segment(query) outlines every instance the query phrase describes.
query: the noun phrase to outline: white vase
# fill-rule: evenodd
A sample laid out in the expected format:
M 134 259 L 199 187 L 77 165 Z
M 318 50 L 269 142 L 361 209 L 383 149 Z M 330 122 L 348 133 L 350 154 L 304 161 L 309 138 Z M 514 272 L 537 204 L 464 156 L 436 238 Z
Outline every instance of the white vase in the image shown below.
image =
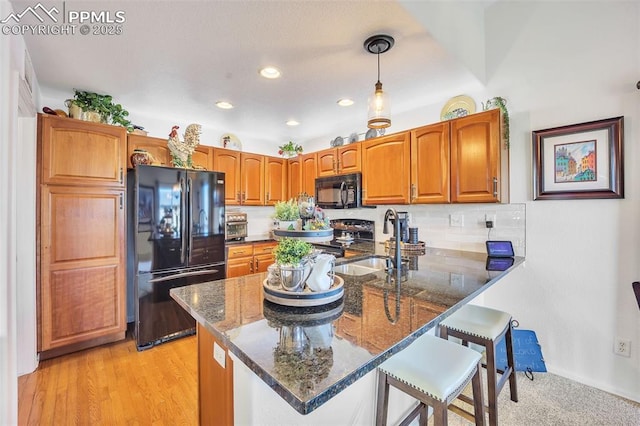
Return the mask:
M 277 220 L 277 229 L 284 230 L 300 230 L 300 225 L 299 220 L 288 221 L 278 220 Z

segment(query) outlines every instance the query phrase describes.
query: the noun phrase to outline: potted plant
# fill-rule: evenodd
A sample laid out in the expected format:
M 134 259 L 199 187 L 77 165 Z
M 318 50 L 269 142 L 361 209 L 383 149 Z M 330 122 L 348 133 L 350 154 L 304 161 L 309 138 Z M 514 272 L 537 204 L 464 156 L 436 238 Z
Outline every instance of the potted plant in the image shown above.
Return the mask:
M 307 257 L 313 252 L 313 246 L 309 243 L 299 239 L 289 238 L 282 238 L 274 250 L 275 260 L 279 268 L 279 273 L 282 287 L 286 290 L 293 291 L 299 291 L 311 272 L 312 267 Z
M 299 230 L 299 226 L 298 221 L 300 217 L 298 205 L 294 199 L 289 199 L 291 200 L 278 202 L 274 206 L 275 210 L 274 219 L 278 222 L 277 229 L 290 230 Z
M 484 111 L 495 108 L 499 108 L 502 112 L 503 124 L 503 139 L 505 143 L 505 147 L 508 149 L 510 145 L 509 114 L 506 105 L 506 99 L 499 97 L 495 97 L 487 100 L 486 104 L 482 102 L 483 109 Z
M 293 157 L 302 153 L 303 149 L 301 145 L 296 144 L 290 141 L 283 145 L 279 146 L 278 154 L 287 158 Z
M 133 125 L 126 117 L 130 114 L 119 104 L 113 103 L 113 98 L 109 95 L 103 95 L 91 92 L 74 89 L 74 98 L 67 101 L 66 103 L 70 110 L 70 114 L 73 118 L 80 118 L 87 121 L 102 122 L 121 126 L 126 128 L 129 132 L 133 131 Z M 82 111 L 82 117 L 77 117 L 77 107 Z

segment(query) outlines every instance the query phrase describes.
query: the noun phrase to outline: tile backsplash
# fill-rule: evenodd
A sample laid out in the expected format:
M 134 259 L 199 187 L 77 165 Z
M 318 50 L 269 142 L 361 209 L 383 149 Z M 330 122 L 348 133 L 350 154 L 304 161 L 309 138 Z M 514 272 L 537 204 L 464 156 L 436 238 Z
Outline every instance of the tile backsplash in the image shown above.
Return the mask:
M 478 252 L 486 252 L 485 243 L 487 239 L 512 241 L 517 256 L 525 256 L 526 246 L 525 223 L 526 217 L 525 204 L 444 204 L 440 205 L 399 205 L 343 210 L 325 210 L 330 219 L 353 218 L 372 220 L 376 222 L 376 241 L 386 241 L 391 236 L 383 234 L 383 226 L 384 214 L 389 206 L 400 212 L 408 212 L 410 227 L 418 227 L 419 241 L 424 241 L 427 247 L 431 247 Z M 248 214 L 249 235 L 267 235 L 272 226 L 273 220 L 271 216 L 274 211 L 272 207 L 247 207 L 239 208 Z M 485 223 L 487 219 L 494 220 L 494 227 L 487 230 Z

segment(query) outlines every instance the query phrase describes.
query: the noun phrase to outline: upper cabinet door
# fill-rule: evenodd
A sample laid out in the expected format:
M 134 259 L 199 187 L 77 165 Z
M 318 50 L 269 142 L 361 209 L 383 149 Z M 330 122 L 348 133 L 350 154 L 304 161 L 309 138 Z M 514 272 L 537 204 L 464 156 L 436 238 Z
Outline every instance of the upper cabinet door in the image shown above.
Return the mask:
M 343 174 L 361 172 L 361 155 L 360 144 L 350 144 L 340 147 L 327 149 L 317 152 L 317 177 L 338 175 Z
M 402 132 L 396 134 L 380 137 L 362 142 L 362 202 L 366 205 L 391 204 L 409 204 L 410 164 L 410 132 Z
M 501 117 L 499 108 L 485 112 L 464 117 L 451 121 L 451 190 L 452 202 L 462 203 L 499 202 L 501 175 L 500 161 L 501 141 Z
M 315 180 L 317 176 L 316 164 L 317 162 L 317 157 L 316 153 L 312 153 L 308 154 L 304 154 L 301 159 L 302 179 L 302 192 L 315 197 Z
M 361 143 L 355 143 L 336 148 L 336 154 L 338 170 L 338 174 L 344 174 L 360 172 L 361 170 Z
M 298 196 L 302 191 L 302 164 L 301 160 L 302 156 L 296 156 L 287 160 L 288 166 L 288 199 L 294 198 Z
M 112 186 L 123 187 L 125 170 L 127 162 L 126 155 L 126 129 L 122 127 L 96 123 L 48 115 L 39 115 L 38 125 L 39 129 L 39 136 L 42 142 L 40 156 L 42 166 L 41 171 L 41 182 L 45 184 L 55 184 L 103 186 Z
M 449 167 L 450 157 L 449 132 L 449 122 L 443 122 L 411 130 L 411 203 L 450 203 Z
M 281 201 L 285 201 L 287 198 L 287 164 L 285 159 L 281 158 L 265 156 L 265 205 L 275 205 L 276 202 Z
M 239 205 L 241 202 L 241 179 L 240 166 L 241 168 L 240 157 L 241 153 L 238 151 L 219 148 L 213 148 L 213 170 L 225 173 L 225 205 Z
M 337 174 L 337 165 L 336 150 L 337 149 L 333 148 L 322 150 L 316 153 L 317 158 L 316 162 L 317 166 L 317 170 L 316 177 L 328 176 L 332 176 Z
M 265 204 L 264 177 L 265 170 L 264 165 L 264 156 L 257 154 L 241 153 L 241 187 L 242 191 L 241 198 L 241 204 L 248 205 L 254 205 L 259 206 Z
M 133 168 L 130 157 L 135 149 L 142 149 L 148 152 L 152 156 L 155 163 L 165 166 L 171 166 L 171 158 L 167 144 L 167 140 L 143 135 L 129 134 L 127 136 L 127 160 L 128 168 Z

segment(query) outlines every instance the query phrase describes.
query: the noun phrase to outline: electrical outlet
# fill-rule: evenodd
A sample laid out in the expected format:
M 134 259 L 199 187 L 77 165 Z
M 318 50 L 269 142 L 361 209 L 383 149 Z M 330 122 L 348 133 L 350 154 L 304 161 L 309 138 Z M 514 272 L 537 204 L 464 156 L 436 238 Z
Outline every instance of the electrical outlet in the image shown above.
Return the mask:
M 492 228 L 496 227 L 496 215 L 494 214 L 485 214 L 485 224 L 486 228 Z
M 618 337 L 615 339 L 614 346 L 614 354 L 626 357 L 630 357 L 630 351 L 631 341 L 628 339 L 623 339 Z
M 463 227 L 464 225 L 464 218 L 463 214 L 460 213 L 450 214 L 450 226 L 453 227 Z

